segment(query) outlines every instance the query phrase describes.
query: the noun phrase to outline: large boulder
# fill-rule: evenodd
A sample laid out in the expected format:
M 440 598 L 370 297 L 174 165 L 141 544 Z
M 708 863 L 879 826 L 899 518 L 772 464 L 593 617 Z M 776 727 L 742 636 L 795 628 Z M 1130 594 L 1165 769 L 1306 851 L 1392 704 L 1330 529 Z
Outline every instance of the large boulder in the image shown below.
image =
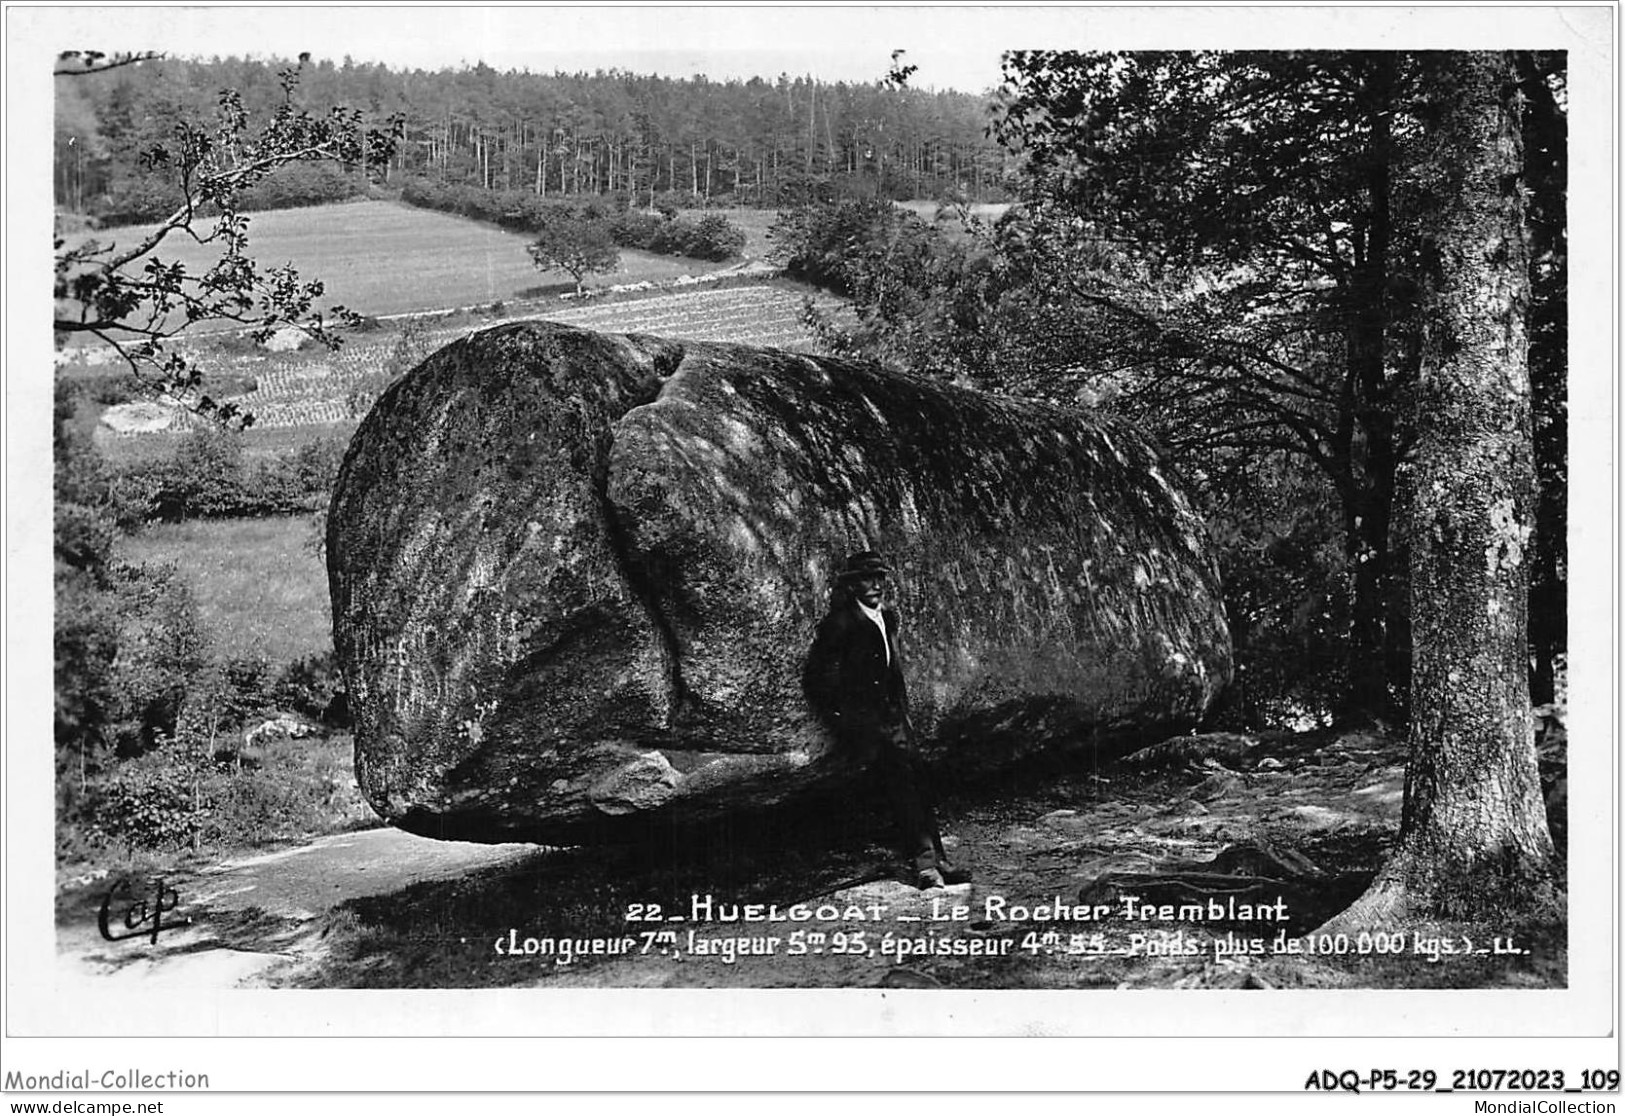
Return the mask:
M 928 759 L 946 769 L 978 773 L 1040 748 L 1077 746 L 1116 732 L 1157 733 L 1195 723 L 1230 677 L 1231 660 L 1215 568 L 1198 517 L 1154 450 L 1132 428 L 1084 413 L 1001 399 L 859 364 L 732 345 L 604 335 L 548 323 L 512 323 L 450 344 L 385 393 L 354 437 L 334 492 L 327 545 L 337 654 L 347 682 L 361 788 L 384 819 L 420 834 L 467 840 L 594 841 L 774 803 L 854 775 L 811 718 L 799 688 L 800 666 L 846 553 L 874 548 L 893 556 L 914 717 Z

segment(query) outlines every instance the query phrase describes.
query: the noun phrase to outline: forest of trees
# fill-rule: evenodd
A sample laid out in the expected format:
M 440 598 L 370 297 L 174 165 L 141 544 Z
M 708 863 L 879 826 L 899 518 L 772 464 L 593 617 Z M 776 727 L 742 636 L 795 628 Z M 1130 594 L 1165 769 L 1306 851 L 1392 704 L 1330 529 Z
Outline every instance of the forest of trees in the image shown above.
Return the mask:
M 1565 653 L 1566 324 L 1566 57 L 1528 52 L 1009 52 L 994 132 L 1021 157 L 1022 205 L 996 224 L 956 238 L 861 198 L 794 214 L 776 229 L 792 271 L 849 296 L 858 324 L 814 317 L 833 348 L 1001 392 L 1091 404 L 1128 415 L 1156 434 L 1198 488 L 1218 545 L 1239 669 L 1231 714 L 1253 725 L 1292 710 L 1331 713 L 1339 725 L 1407 726 L 1410 760 L 1399 844 L 1385 871 L 1339 927 L 1404 925 L 1418 917 L 1483 917 L 1552 900 L 1553 856 L 1535 762 L 1529 705 L 1559 698 L 1556 664 Z
M 828 83 L 805 77 L 739 80 L 677 79 L 620 72 L 549 74 L 498 71 L 483 64 L 459 70 L 407 71 L 346 60 L 308 62 L 301 76 L 301 101 L 314 114 L 341 105 L 360 113 L 362 127 L 381 127 L 398 117 L 405 131 L 382 178 L 391 185 L 414 177 L 557 198 L 621 193 L 648 207 L 664 194 L 695 202 L 773 206 L 821 196 L 857 193 L 899 198 L 961 197 L 975 201 L 1000 198 L 1009 156 L 988 135 L 986 97 L 912 90 L 898 82 Z M 143 220 L 158 215 L 173 194 L 160 169 L 142 163 L 141 153 L 166 138 L 175 120 L 209 118 L 220 90 L 233 89 L 250 115 L 266 114 L 283 97 L 277 75 L 287 62 L 168 59 L 86 75 L 57 89 L 55 196 L 60 209 L 116 220 Z M 307 167 L 288 172 L 329 193 L 344 189 L 343 175 Z M 352 193 L 365 188 L 364 178 L 350 176 Z
M 1202 493 L 1220 552 L 1242 675 L 1232 697 L 1242 718 L 1270 720 L 1289 709 L 1332 712 L 1340 723 L 1405 723 L 1411 672 L 1409 543 L 1402 521 L 1405 473 L 1417 440 L 1411 415 L 1430 322 L 1421 284 L 1433 248 L 1423 231 L 1440 172 L 1421 145 L 1439 110 L 1434 59 L 1415 52 L 1016 53 L 1010 55 L 995 129 L 1011 151 L 1022 153 L 1022 204 L 997 223 L 957 237 L 860 198 L 795 213 L 777 230 L 792 273 L 849 295 L 857 318 L 821 323 L 826 342 L 838 350 L 1005 393 L 1096 404 L 1128 415 L 1155 434 Z M 1537 702 L 1554 701 L 1565 636 L 1566 298 L 1564 57 L 1517 54 L 1531 325 L 1529 344 L 1538 484 L 1532 579 L 1532 681 Z

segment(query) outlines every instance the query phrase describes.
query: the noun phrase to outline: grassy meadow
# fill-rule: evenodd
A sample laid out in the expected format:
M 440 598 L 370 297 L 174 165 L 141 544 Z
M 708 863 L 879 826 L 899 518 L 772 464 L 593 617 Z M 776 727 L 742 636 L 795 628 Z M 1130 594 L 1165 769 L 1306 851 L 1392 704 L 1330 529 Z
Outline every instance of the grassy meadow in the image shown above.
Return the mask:
M 120 541 L 119 558 L 129 562 L 173 563 L 182 572 L 197 601 L 202 620 L 211 638 L 210 654 L 217 659 L 262 659 L 276 666 L 332 650 L 331 625 L 326 570 L 313 545 L 315 526 L 311 517 L 282 517 L 259 519 L 199 520 L 175 524 L 153 524 Z
M 571 282 L 566 272 L 538 272 L 527 252 L 528 236 L 456 216 L 383 200 L 360 200 L 331 205 L 250 214 L 249 234 L 252 254 L 263 267 L 292 263 L 304 277 L 322 279 L 327 305 L 342 305 L 366 315 L 381 316 L 487 304 L 525 298 L 538 287 Z M 588 289 L 643 282 L 658 283 L 725 270 L 732 265 L 622 249 L 619 270 L 586 278 Z M 746 259 L 763 259 L 767 250 L 766 231 L 776 216 L 772 211 L 720 211 L 747 234 Z M 193 273 L 205 269 L 216 256 L 206 247 L 177 236 L 166 241 L 161 256 L 183 262 Z M 136 240 L 145 230 L 139 227 L 106 229 L 69 238 L 119 243 Z

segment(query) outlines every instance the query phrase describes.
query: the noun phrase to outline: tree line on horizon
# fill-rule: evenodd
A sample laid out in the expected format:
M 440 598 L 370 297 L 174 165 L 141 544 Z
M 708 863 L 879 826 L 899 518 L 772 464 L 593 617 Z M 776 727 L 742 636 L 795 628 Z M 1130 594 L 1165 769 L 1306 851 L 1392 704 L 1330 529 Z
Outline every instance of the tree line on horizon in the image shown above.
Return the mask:
M 311 61 L 302 67 L 300 100 L 314 114 L 344 105 L 371 128 L 399 119 L 402 135 L 382 173 L 386 186 L 415 178 L 554 198 L 620 194 L 650 208 L 662 197 L 769 207 L 840 195 L 1001 201 L 1011 157 L 988 133 L 989 97 L 909 88 L 905 81 L 825 82 L 809 76 L 718 80 L 670 78 L 619 71 L 547 74 L 497 70 L 487 65 L 433 71 L 397 69 L 345 59 Z M 55 201 L 60 209 L 112 222 L 154 220 L 178 193 L 171 168 L 152 163 L 144 154 L 168 140 L 175 121 L 213 116 L 220 89 L 232 89 L 250 116 L 270 114 L 285 96 L 277 76 L 286 61 L 230 58 L 158 59 L 86 75 L 57 86 Z M 365 190 L 366 178 L 353 168 L 301 166 L 288 171 L 315 200 Z

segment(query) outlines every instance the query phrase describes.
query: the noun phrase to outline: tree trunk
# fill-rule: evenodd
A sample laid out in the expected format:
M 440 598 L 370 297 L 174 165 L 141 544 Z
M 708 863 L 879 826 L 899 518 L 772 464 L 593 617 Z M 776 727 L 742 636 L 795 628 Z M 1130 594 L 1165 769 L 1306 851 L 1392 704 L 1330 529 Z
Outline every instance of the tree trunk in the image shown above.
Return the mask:
M 1394 853 L 1366 894 L 1327 927 L 1344 932 L 1446 919 L 1505 927 L 1512 912 L 1545 909 L 1554 898 L 1551 839 L 1546 823 L 1533 744 L 1527 669 L 1527 588 L 1533 481 L 1525 318 L 1528 301 L 1527 250 L 1520 190 L 1521 146 L 1509 55 L 1450 51 L 1439 55 L 1428 80 L 1439 114 L 1426 135 L 1436 178 L 1424 219 L 1424 343 L 1414 415 L 1414 445 L 1407 500 L 1413 635 L 1411 749 L 1400 834 Z
M 1566 114 L 1554 98 L 1546 67 L 1533 54 L 1520 53 L 1520 71 L 1528 101 L 1524 127 L 1526 175 L 1530 183 L 1531 278 L 1530 353 L 1529 360 L 1534 418 L 1534 445 L 1538 498 L 1530 594 L 1531 698 L 1539 706 L 1564 697 L 1559 682 L 1559 657 L 1566 652 L 1567 616 L 1567 351 L 1566 156 L 1568 141 Z
M 807 145 L 804 166 L 804 175 L 811 177 L 816 143 L 817 83 L 813 82 L 810 89 L 809 104 L 809 113 L 807 137 Z
M 1364 478 L 1357 475 L 1352 482 L 1358 493 L 1345 501 L 1345 546 L 1350 594 L 1344 701 L 1335 718 L 1340 727 L 1392 722 L 1393 703 L 1390 697 L 1387 640 L 1389 577 L 1389 532 L 1391 524 L 1395 468 L 1390 449 L 1387 455 L 1370 452 L 1369 457 L 1385 456 L 1385 464 L 1367 458 Z
M 1359 433 L 1358 449 L 1350 448 L 1350 488 L 1344 499 L 1350 601 L 1344 702 L 1336 720 L 1341 724 L 1368 724 L 1392 721 L 1386 633 L 1389 587 L 1389 534 L 1397 466 L 1392 406 L 1386 382 L 1391 219 L 1390 208 L 1391 126 L 1397 62 L 1389 55 L 1374 63 L 1364 82 L 1364 101 L 1371 126 L 1365 181 L 1369 200 L 1366 252 L 1354 280 L 1346 333 L 1345 422 Z

